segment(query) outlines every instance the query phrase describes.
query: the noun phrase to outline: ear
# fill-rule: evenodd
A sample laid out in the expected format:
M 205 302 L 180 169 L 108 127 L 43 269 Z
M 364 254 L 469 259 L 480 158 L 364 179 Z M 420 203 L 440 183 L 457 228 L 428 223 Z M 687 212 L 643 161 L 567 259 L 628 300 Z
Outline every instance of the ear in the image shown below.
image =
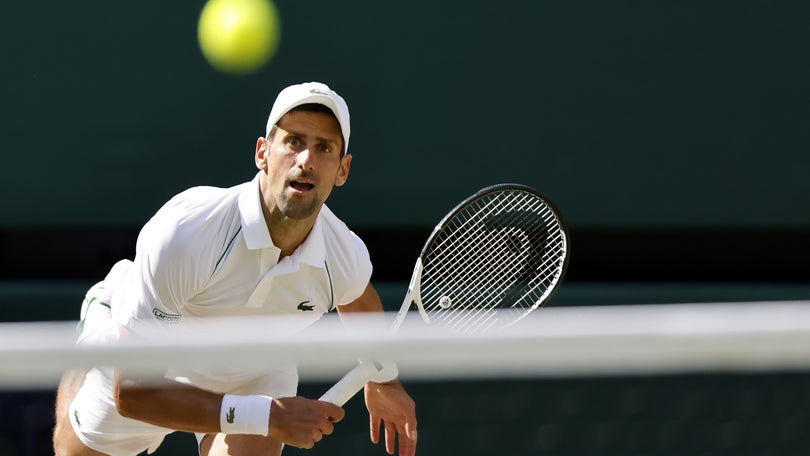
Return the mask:
M 342 186 L 347 181 L 351 164 L 352 158 L 352 154 L 348 154 L 341 158 L 341 161 L 339 169 L 335 179 L 335 186 Z
M 258 169 L 262 170 L 266 170 L 267 164 L 267 159 L 268 149 L 270 145 L 269 141 L 265 137 L 260 137 L 257 139 L 254 159 L 256 165 Z

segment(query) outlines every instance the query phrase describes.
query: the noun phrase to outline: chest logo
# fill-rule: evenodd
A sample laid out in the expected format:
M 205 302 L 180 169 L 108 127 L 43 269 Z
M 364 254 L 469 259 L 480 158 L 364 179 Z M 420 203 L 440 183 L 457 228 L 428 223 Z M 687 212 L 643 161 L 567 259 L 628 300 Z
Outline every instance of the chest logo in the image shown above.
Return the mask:
M 303 311 L 313 311 L 315 306 L 313 305 L 309 305 L 307 304 L 311 301 L 304 301 L 300 303 L 299 303 L 297 307 L 298 310 Z
M 181 319 L 181 315 L 171 314 L 164 312 L 157 308 L 153 308 L 152 311 L 153 314 L 157 319 L 170 324 L 175 324 L 179 323 Z

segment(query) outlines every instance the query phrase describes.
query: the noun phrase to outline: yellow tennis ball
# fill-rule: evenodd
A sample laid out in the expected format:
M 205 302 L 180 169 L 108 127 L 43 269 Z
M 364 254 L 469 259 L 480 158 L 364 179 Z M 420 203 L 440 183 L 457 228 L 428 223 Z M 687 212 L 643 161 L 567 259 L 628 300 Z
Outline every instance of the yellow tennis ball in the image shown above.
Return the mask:
M 204 6 L 199 18 L 198 27 L 198 39 L 201 50 L 207 61 L 215 68 L 226 73 L 239 75 L 251 73 L 263 67 L 274 55 L 278 47 L 280 39 L 280 20 L 275 4 L 270 0 L 209 0 Z

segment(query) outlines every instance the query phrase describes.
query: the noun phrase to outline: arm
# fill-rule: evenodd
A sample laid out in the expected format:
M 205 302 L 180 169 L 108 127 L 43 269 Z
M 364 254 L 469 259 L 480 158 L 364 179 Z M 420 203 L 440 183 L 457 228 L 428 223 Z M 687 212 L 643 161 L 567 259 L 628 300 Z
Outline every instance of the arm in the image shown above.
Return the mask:
M 220 432 L 220 408 L 223 395 L 211 392 L 165 379 L 142 379 L 116 370 L 113 382 L 113 391 L 117 410 L 122 416 L 159 426 L 186 432 L 211 433 Z
M 117 409 L 122 416 L 175 430 L 211 434 L 222 432 L 237 434 L 249 433 L 267 435 L 276 440 L 298 447 L 309 448 L 324 435 L 332 432 L 333 424 L 343 417 L 344 411 L 335 405 L 298 397 L 274 398 L 270 400 L 263 397 L 229 396 L 223 405 L 224 395 L 167 379 L 144 378 L 117 369 L 113 381 L 113 392 Z M 113 318 L 119 325 L 121 338 L 134 338 L 143 328 L 153 328 L 152 309 L 159 308 L 171 314 L 182 314 L 184 305 L 203 287 L 211 271 L 199 270 L 200 265 L 211 264 L 210 251 L 198 248 L 194 240 L 204 228 L 196 214 L 161 209 L 144 227 L 138 239 L 136 256 L 128 272 L 131 276 L 116 290 L 117 298 L 112 309 Z M 233 405 L 242 410 L 229 420 L 228 412 Z M 187 223 L 177 223 L 177 217 L 187 217 Z M 234 403 L 234 399 L 249 402 L 241 405 Z
M 372 442 L 378 443 L 380 435 L 380 423 L 384 425 L 386 451 L 390 454 L 394 454 L 396 438 L 399 434 L 399 455 L 404 456 L 414 456 L 417 439 L 417 422 L 414 401 L 407 393 L 401 383 L 396 379 L 389 382 L 381 383 L 370 382 L 366 384 L 364 392 L 366 406 L 369 412 L 370 422 L 370 435 Z M 382 303 L 373 286 L 369 284 L 361 296 L 349 304 L 338 306 L 338 312 L 344 322 L 350 327 L 352 314 L 361 313 L 380 312 L 380 324 L 385 324 Z
M 116 370 L 113 382 L 113 391 L 118 412 L 125 417 L 180 431 L 213 434 L 221 432 L 220 417 L 226 411 L 221 410 L 224 395 L 166 379 L 142 378 Z M 300 397 L 272 398 L 267 426 L 262 430 L 263 434 L 281 442 L 300 448 L 310 448 L 325 435 L 331 434 L 335 423 L 344 417 L 344 409 L 329 403 Z

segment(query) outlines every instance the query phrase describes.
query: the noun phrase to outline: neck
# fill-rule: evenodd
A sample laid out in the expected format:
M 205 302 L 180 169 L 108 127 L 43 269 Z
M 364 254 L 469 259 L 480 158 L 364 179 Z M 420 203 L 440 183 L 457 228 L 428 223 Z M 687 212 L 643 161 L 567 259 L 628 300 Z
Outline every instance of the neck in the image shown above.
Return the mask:
M 266 214 L 265 218 L 270 236 L 275 246 L 281 250 L 281 258 L 291 255 L 306 239 L 314 226 L 315 218 L 299 220 L 292 219 L 282 216 L 275 216 Z

